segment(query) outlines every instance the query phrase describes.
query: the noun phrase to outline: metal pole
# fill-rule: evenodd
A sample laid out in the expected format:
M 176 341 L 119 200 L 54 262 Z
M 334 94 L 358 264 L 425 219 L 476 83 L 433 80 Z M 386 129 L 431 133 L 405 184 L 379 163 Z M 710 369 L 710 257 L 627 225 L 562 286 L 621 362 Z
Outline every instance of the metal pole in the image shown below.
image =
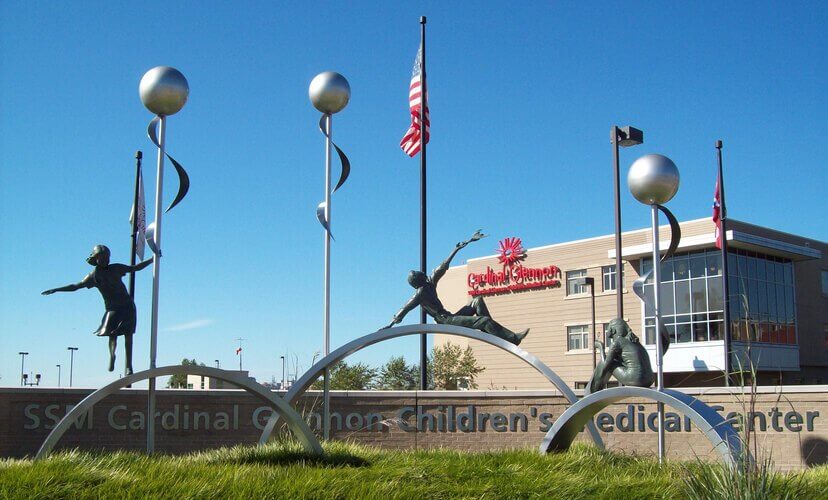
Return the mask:
M 595 313 L 595 283 L 594 278 L 590 281 L 591 297 L 591 308 L 592 330 L 593 341 L 592 345 L 593 371 L 597 365 L 597 354 L 595 348 L 595 340 L 597 336 L 596 328 Z
M 282 390 L 285 390 L 286 381 L 285 376 L 285 356 L 281 356 L 282 364 Z
M 56 366 L 58 369 L 58 387 L 62 386 L 61 385 L 61 366 L 62 365 L 58 364 Z
M 137 233 L 138 217 L 137 211 L 138 207 L 141 173 L 142 151 L 137 151 L 135 155 L 136 161 L 136 173 L 134 193 L 132 231 L 130 264 L 133 267 L 136 263 Z M 135 283 L 135 274 L 134 271 L 130 273 L 129 282 L 129 295 L 134 301 Z
M 325 219 L 328 225 L 328 229 L 325 233 L 324 257 L 325 261 L 324 268 L 324 356 L 328 356 L 330 349 L 330 271 L 331 217 L 331 154 L 332 132 L 332 114 L 326 113 L 325 118 L 327 135 L 325 149 Z M 323 398 L 323 438 L 327 441 L 330 437 L 330 374 L 327 368 L 324 373 Z
M 157 177 L 155 198 L 155 227 L 154 240 L 158 251 L 153 260 L 153 272 L 150 353 L 150 369 L 156 368 L 158 316 L 160 268 L 162 242 L 161 238 L 162 230 L 162 219 L 163 211 L 162 207 L 163 195 L 163 173 L 165 141 L 166 117 L 161 116 L 159 122 L 158 136 L 159 142 L 157 161 Z M 148 395 L 147 430 L 147 454 L 154 454 L 155 408 L 155 378 L 148 379 L 149 386 Z
M 73 387 L 73 362 L 74 352 L 79 348 L 75 347 L 67 347 L 70 352 L 70 376 L 69 387 Z
M 25 357 L 28 353 L 24 352 L 18 352 L 21 356 L 21 386 L 25 386 L 25 373 L 24 369 Z
M 614 169 L 615 231 L 616 290 L 616 317 L 623 319 L 623 290 L 622 274 L 623 266 L 621 254 L 621 215 L 620 192 L 620 177 L 619 154 L 619 128 L 613 125 L 611 133 L 613 147 Z
M 420 128 L 420 226 L 420 271 L 427 275 L 427 196 L 426 192 L 427 180 L 426 145 L 426 121 L 425 109 L 427 105 L 427 93 L 425 65 L 426 56 L 425 35 L 426 17 L 422 15 L 420 19 L 421 29 L 421 65 L 420 69 L 421 87 L 421 101 L 419 114 Z M 420 338 L 420 389 L 425 391 L 428 387 L 427 370 L 427 334 L 422 334 Z M 425 310 L 421 305 L 420 310 L 420 324 L 427 324 L 427 315 Z
M 652 249 L 653 267 L 654 291 L 654 306 L 656 349 L 657 379 L 657 390 L 662 391 L 664 387 L 663 382 L 663 370 L 662 339 L 660 333 L 661 320 L 660 317 L 660 275 L 659 221 L 658 206 L 654 204 L 651 206 L 653 251 Z M 664 417 L 664 403 L 658 402 L 658 451 L 659 463 L 663 462 L 665 450 Z
M 725 201 L 725 195 L 723 175 L 722 156 L 722 148 L 723 144 L 721 140 L 717 140 L 716 143 L 718 166 L 718 175 L 720 204 L 721 244 L 722 269 L 723 283 L 723 315 L 724 331 L 723 335 L 725 355 L 724 358 L 725 386 L 730 386 L 731 361 L 731 350 L 730 343 L 731 327 L 730 323 L 729 298 L 728 247 L 726 227 L 727 215 Z

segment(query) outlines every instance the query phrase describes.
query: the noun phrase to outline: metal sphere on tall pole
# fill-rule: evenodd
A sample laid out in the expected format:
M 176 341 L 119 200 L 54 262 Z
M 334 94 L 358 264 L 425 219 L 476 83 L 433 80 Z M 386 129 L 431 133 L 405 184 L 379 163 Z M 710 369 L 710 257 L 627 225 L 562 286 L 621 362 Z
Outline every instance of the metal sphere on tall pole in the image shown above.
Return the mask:
M 630 191 L 637 200 L 651 207 L 653 276 L 654 284 L 654 306 L 657 374 L 657 390 L 662 391 L 664 387 L 663 380 L 663 349 L 661 333 L 662 322 L 660 316 L 661 256 L 659 242 L 659 205 L 663 205 L 672 199 L 678 190 L 680 182 L 679 172 L 674 162 L 665 156 L 657 154 L 649 154 L 640 158 L 633 163 L 628 174 L 628 183 Z M 658 402 L 658 454 L 660 463 L 664 460 L 665 449 L 664 404 Z
M 158 147 L 154 231 L 152 236 L 156 250 L 153 261 L 153 272 L 150 353 L 150 370 L 156 367 L 158 315 L 161 250 L 163 187 L 163 171 L 165 152 L 166 118 L 180 111 L 186 103 L 189 93 L 189 85 L 183 74 L 176 69 L 165 66 L 158 66 L 146 72 L 142 78 L 139 87 L 140 98 L 145 107 L 157 116 L 159 122 L 157 131 Z M 147 453 L 151 455 L 154 451 L 155 403 L 155 378 L 150 378 L 149 385 L 147 424 Z
M 623 304 L 623 264 L 621 252 L 622 245 L 621 228 L 620 178 L 619 153 L 619 147 L 630 147 L 643 143 L 643 132 L 631 126 L 622 127 L 614 126 L 611 129 L 611 143 L 613 144 L 614 162 L 614 184 L 615 230 L 616 292 L 616 317 L 624 319 Z
M 309 97 L 312 104 L 315 108 L 324 114 L 324 132 L 326 136 L 325 151 L 325 192 L 323 218 L 323 224 L 325 228 L 324 241 L 324 310 L 323 314 L 324 356 L 330 354 L 330 265 L 331 219 L 332 210 L 331 203 L 331 166 L 332 142 L 332 115 L 340 111 L 346 107 L 350 99 L 351 91 L 348 81 L 339 73 L 329 71 L 318 74 L 311 82 L 309 88 Z M 323 436 L 326 441 L 330 438 L 330 387 L 329 372 L 326 368 L 324 375 L 323 402 Z M 339 186 L 344 181 L 340 180 Z

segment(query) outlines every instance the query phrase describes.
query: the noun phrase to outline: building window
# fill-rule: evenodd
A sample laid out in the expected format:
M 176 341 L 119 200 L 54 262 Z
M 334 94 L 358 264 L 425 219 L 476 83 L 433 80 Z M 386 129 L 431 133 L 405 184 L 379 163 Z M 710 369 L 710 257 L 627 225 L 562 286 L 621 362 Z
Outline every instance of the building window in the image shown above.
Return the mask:
M 612 291 L 616 290 L 616 265 L 610 265 L 608 266 L 602 266 L 603 287 L 603 291 Z M 622 284 L 624 274 L 622 265 Z
M 789 260 L 734 248 L 728 254 L 731 331 L 733 340 L 765 342 L 780 344 L 796 344 L 796 332 L 794 298 L 793 265 Z M 679 343 L 723 340 L 725 332 L 723 321 L 723 285 L 720 250 L 711 249 L 677 255 L 661 264 L 661 295 L 659 299 L 662 318 L 673 342 Z M 655 319 L 651 307 L 645 305 L 645 344 L 655 344 Z M 653 283 L 648 281 L 644 287 L 647 304 L 653 304 Z M 652 270 L 652 259 L 646 257 L 642 261 L 641 274 Z
M 571 295 L 586 294 L 588 290 L 586 284 L 580 284 L 576 281 L 578 278 L 585 277 L 587 273 L 586 269 L 580 269 L 582 270 L 566 271 L 567 289 L 567 295 Z
M 588 349 L 589 347 L 589 330 L 587 325 L 578 325 L 576 326 L 571 326 L 567 327 L 568 347 L 568 351 Z

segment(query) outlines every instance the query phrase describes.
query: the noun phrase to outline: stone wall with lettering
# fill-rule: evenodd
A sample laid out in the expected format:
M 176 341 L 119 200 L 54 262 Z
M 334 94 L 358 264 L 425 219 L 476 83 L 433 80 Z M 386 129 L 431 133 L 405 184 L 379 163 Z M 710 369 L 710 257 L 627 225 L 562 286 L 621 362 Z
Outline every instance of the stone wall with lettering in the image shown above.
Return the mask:
M 555 419 L 570 405 L 556 391 L 514 391 L 398 392 L 376 391 L 342 392 L 332 392 L 332 437 L 385 448 L 416 449 L 439 447 L 477 451 L 512 448 L 536 448 Z M 760 388 L 751 410 L 748 397 L 724 389 L 686 390 L 746 428 L 755 429 L 754 441 L 761 453 L 770 454 L 779 469 L 787 470 L 828 462 L 828 386 L 793 387 Z M 240 390 L 162 390 L 158 392 L 156 422 L 156 447 L 160 452 L 179 453 L 244 443 L 255 444 L 271 411 L 262 401 Z M 75 404 L 92 391 L 83 389 L 0 388 L 0 457 L 33 456 L 53 425 Z M 146 390 L 128 389 L 99 403 L 65 435 L 57 449 L 144 449 L 146 438 Z M 652 454 L 656 448 L 655 403 L 633 399 L 606 408 L 595 420 L 608 449 L 641 454 Z M 667 457 L 715 459 L 708 441 L 684 416 L 666 409 Z M 313 429 L 321 430 L 321 396 L 311 392 L 297 404 Z

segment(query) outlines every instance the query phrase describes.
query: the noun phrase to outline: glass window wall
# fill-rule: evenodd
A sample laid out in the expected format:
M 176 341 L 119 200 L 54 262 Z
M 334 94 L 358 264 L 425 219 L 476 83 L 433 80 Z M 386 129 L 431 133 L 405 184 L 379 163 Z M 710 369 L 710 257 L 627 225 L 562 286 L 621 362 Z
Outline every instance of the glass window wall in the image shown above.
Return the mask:
M 733 248 L 729 253 L 729 270 L 731 339 L 784 344 L 796 344 L 796 329 L 794 299 L 793 264 L 788 260 Z M 723 285 L 720 250 L 711 249 L 677 255 L 662 263 L 662 281 L 660 303 L 664 323 L 674 343 L 700 342 L 722 340 L 725 330 L 723 322 Z M 655 343 L 654 311 L 645 306 L 645 343 Z M 652 269 L 652 258 L 643 258 L 641 268 L 642 275 Z M 652 303 L 653 285 L 651 279 L 643 288 L 648 301 Z

